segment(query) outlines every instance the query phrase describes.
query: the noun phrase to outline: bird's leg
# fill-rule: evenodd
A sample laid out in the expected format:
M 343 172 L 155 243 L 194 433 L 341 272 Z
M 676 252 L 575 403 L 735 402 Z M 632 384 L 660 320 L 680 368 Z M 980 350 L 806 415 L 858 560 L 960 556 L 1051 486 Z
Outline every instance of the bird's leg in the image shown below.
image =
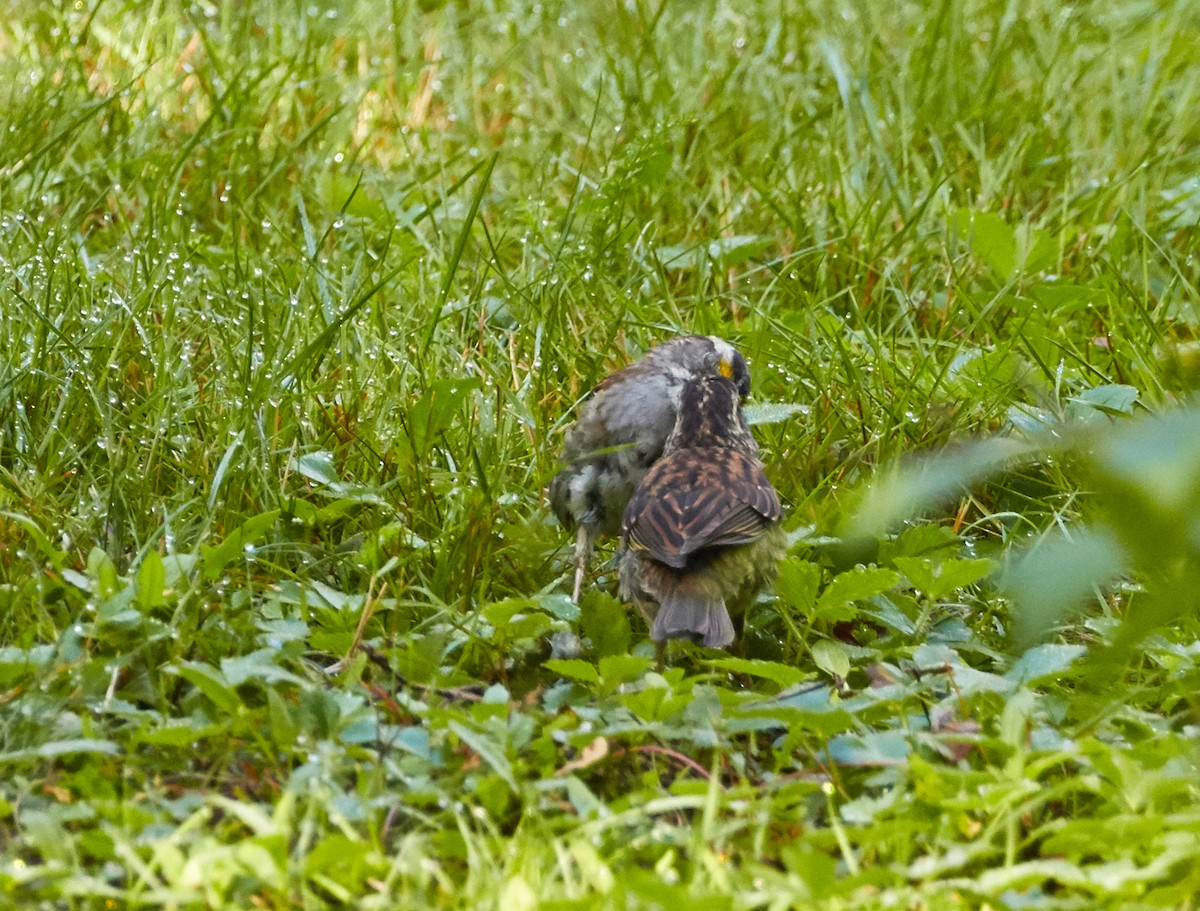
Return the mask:
M 591 535 L 587 526 L 581 524 L 578 529 L 576 538 L 574 559 L 575 571 L 572 601 L 578 605 L 580 599 L 584 577 L 591 553 L 592 545 Z

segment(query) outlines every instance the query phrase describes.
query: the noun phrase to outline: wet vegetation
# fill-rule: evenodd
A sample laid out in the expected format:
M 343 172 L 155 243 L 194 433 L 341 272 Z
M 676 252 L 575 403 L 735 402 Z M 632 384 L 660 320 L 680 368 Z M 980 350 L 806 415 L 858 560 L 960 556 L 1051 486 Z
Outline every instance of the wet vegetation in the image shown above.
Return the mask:
M 1200 885 L 1198 774 L 1200 415 L 1190 404 L 1199 372 L 1200 30 L 1193 3 L 805 2 L 199 2 L 1 3 L 0 17 L 0 908 L 579 908 L 1194 908 Z M 715 333 L 736 342 L 753 369 L 752 418 L 790 539 L 776 586 L 753 607 L 739 653 L 673 645 L 659 669 L 642 619 L 616 600 L 613 569 L 599 559 L 580 605 L 570 601 L 570 538 L 552 519 L 543 494 L 576 403 L 604 375 L 679 332 Z

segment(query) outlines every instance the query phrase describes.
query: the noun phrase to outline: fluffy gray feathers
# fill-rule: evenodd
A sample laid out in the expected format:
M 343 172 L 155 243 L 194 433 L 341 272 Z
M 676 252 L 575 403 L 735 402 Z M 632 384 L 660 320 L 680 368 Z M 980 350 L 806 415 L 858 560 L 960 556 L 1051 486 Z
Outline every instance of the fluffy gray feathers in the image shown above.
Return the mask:
M 585 568 L 597 536 L 618 534 L 625 506 L 651 466 L 660 458 L 668 437 L 675 428 L 681 393 L 687 382 L 702 376 L 728 377 L 741 397 L 750 393 L 750 375 L 744 358 L 731 344 L 714 336 L 681 336 L 650 350 L 642 359 L 605 378 L 584 401 L 577 420 L 566 432 L 560 461 L 564 465 L 549 484 L 549 504 L 564 527 L 577 530 L 574 561 L 576 569 L 573 597 L 579 599 Z
M 567 529 L 586 524 L 600 534 L 614 535 L 619 532 L 622 513 L 632 494 L 652 464 L 661 456 L 666 442 L 675 425 L 682 388 L 689 380 L 706 375 L 730 375 L 742 396 L 749 394 L 750 376 L 744 357 L 727 342 L 714 336 L 683 336 L 654 347 L 642 358 L 603 380 L 583 403 L 578 419 L 566 433 L 560 461 L 565 465 L 550 482 L 549 499 L 556 516 Z

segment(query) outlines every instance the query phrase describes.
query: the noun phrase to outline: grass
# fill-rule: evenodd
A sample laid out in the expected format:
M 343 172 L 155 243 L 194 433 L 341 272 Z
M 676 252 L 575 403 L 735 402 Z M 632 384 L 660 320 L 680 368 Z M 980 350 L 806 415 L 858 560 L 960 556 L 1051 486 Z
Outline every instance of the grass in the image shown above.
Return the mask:
M 0 4 L 0 815 L 0 908 L 654 908 L 1195 908 L 1197 833 L 1196 419 L 1188 404 L 1196 380 L 1200 36 L 1192 3 L 725 3 L 179 3 Z M 569 538 L 550 518 L 543 493 L 574 405 L 598 379 L 657 341 L 683 330 L 726 335 L 749 357 L 757 402 L 804 405 L 803 413 L 764 409 L 757 431 L 795 543 L 775 589 L 753 612 L 743 657 L 678 650 L 660 673 L 640 621 L 617 602 L 604 567 L 578 608 L 565 598 Z

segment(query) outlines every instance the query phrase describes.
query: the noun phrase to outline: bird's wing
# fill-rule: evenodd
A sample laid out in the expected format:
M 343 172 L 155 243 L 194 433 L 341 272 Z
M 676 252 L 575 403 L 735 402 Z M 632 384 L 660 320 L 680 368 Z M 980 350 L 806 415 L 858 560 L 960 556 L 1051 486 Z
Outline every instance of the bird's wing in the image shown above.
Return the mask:
M 782 510 L 778 496 L 763 474 L 760 463 L 750 455 L 731 449 L 716 448 L 680 450 L 665 457 L 654 466 L 632 498 L 624 516 L 624 536 L 628 547 L 646 552 L 654 559 L 676 568 L 684 566 L 689 555 L 704 548 L 744 544 L 754 540 L 781 518 Z

